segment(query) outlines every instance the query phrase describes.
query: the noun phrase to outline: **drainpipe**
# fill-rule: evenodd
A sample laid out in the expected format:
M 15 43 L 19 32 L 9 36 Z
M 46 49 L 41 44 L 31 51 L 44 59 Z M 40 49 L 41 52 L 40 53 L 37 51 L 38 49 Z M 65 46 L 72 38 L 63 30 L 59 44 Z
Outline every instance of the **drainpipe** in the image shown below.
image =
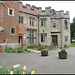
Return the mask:
M 38 15 L 38 46 L 39 44 L 39 13 Z

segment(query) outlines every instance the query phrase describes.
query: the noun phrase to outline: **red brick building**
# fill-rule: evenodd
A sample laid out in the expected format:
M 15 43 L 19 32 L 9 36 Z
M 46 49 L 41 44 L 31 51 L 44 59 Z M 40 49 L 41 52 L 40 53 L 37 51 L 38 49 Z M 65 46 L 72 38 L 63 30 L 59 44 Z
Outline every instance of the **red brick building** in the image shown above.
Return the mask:
M 17 1 L 0 1 L 0 11 L 1 9 L 0 14 L 0 44 L 2 44 L 2 43 L 8 47 L 18 48 L 21 47 L 26 47 L 28 45 L 38 45 L 38 19 L 37 14 L 38 16 L 37 12 L 37 8 L 35 6 L 31 6 L 27 4 L 26 5 L 25 7 L 21 2 Z
M 25 7 L 20 1 L 19 3 L 19 35 L 20 43 L 20 47 L 24 47 L 28 45 L 33 45 L 31 46 L 36 45 L 38 45 L 38 18 L 37 15 L 38 17 L 37 8 L 35 6 L 31 6 L 28 4 L 27 3 Z

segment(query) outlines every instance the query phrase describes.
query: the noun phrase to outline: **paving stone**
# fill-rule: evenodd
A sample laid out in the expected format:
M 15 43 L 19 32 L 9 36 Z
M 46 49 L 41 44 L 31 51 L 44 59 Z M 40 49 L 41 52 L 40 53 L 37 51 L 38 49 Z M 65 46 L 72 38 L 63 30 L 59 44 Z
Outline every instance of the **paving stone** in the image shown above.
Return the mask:
M 52 50 L 49 51 L 49 56 L 45 56 L 43 57 L 40 52 L 38 53 L 30 53 L 26 54 L 22 53 L 0 53 L 0 67 L 5 60 L 7 67 L 7 68 L 11 67 L 16 64 L 21 64 L 20 68 L 24 68 L 22 67 L 25 66 L 28 68 L 25 70 L 30 72 L 34 70 L 36 74 L 75 74 L 75 48 L 70 47 L 72 48 L 67 48 L 66 50 L 68 53 L 67 59 L 59 59 L 58 54 L 58 53 L 60 50 L 61 49 L 54 50 L 50 51 Z

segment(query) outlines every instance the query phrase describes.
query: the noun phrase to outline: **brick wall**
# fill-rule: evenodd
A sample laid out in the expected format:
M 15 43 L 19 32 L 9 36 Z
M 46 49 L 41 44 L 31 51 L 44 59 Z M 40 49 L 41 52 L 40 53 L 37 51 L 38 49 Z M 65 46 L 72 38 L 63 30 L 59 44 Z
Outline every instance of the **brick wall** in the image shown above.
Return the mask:
M 22 36 L 23 47 L 26 47 L 26 40 L 24 40 L 23 36 L 24 38 L 24 34 L 26 37 L 26 31 L 27 29 L 31 29 L 36 30 L 37 36 L 37 46 L 38 44 L 38 19 L 37 15 L 38 15 L 37 11 L 38 11 L 36 7 L 28 5 L 29 4 L 23 5 L 22 3 L 19 3 L 19 15 L 22 16 L 23 16 L 23 24 L 19 24 L 19 35 L 23 35 Z M 29 17 L 31 17 L 35 18 L 35 22 L 34 26 L 30 26 L 29 23 Z M 23 8 L 23 6 L 27 7 L 25 8 Z M 33 8 L 33 10 L 30 9 Z
M 18 38 L 19 24 L 19 16 L 18 18 L 19 14 L 19 9 L 18 2 L 16 1 L 3 1 L 4 5 L 5 3 L 3 14 L 3 19 L 2 17 L 3 21 L 2 24 L 5 30 L 4 33 L 5 31 L 5 39 L 8 39 L 8 43 L 17 43 L 18 42 Z M 8 8 L 10 8 L 14 9 L 14 16 L 8 16 Z M 16 34 L 15 35 L 11 35 L 10 30 L 11 28 L 15 28 L 16 30 Z

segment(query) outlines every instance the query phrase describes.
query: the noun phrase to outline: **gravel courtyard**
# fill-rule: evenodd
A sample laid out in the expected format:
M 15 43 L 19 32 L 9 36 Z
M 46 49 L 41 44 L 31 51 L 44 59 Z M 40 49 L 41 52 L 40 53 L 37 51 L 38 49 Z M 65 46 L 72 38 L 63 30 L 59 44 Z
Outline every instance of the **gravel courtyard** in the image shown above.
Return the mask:
M 58 53 L 60 50 L 60 49 L 49 51 L 49 56 L 42 57 L 40 53 L 26 53 L 28 54 L 22 53 L 0 53 L 0 66 L 2 66 L 2 63 L 5 61 L 8 68 L 10 68 L 14 65 L 16 64 L 20 64 L 21 65 L 20 68 L 24 68 L 22 67 L 25 66 L 28 68 L 25 70 L 30 72 L 34 70 L 36 74 L 75 74 L 75 48 L 71 48 L 73 47 L 69 48 L 66 49 L 68 53 L 67 59 L 59 59 L 58 57 Z

